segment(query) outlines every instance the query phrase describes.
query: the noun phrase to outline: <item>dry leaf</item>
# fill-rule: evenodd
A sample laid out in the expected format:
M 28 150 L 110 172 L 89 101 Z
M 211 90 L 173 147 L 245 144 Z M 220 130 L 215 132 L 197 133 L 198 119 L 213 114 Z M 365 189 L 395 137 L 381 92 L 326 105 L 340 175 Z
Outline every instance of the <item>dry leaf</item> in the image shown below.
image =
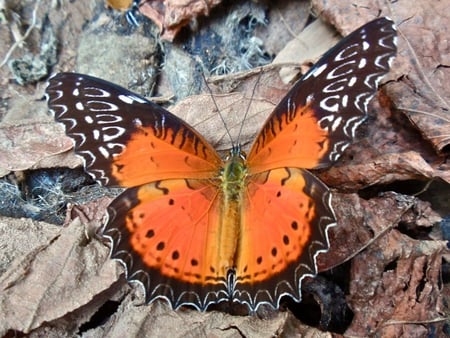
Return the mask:
M 421 326 L 416 323 L 439 320 L 444 321 L 444 310 L 442 302 L 440 271 L 443 253 L 446 249 L 446 241 L 420 241 L 414 240 L 396 230 L 392 230 L 382 236 L 364 251 L 353 259 L 352 264 L 349 303 L 355 314 L 351 325 L 345 333 L 349 336 L 390 336 L 397 337 L 404 336 L 413 329 L 420 330 Z M 410 328 L 404 328 L 410 324 Z
M 348 165 L 330 167 L 330 169 L 320 175 L 330 186 L 339 187 L 340 190 L 359 190 L 374 185 L 383 185 L 397 181 L 413 180 L 420 179 L 429 179 L 435 176 L 435 172 L 431 166 L 416 152 L 411 151 L 404 153 L 381 154 L 376 158 L 365 163 L 357 164 L 352 163 Z
M 24 256 L 18 256 L 8 269 L 0 278 L 0 309 L 0 335 L 3 336 L 7 332 L 11 330 L 27 333 L 39 327 L 45 322 L 52 322 L 92 302 L 94 298 L 111 287 L 117 278 L 116 264 L 108 259 L 108 249 L 98 241 L 86 238 L 85 227 L 78 222 L 74 222 L 69 226 L 60 230 L 53 238 L 42 245 L 36 245 L 34 249 Z M 80 317 L 86 321 L 90 318 Z
M 335 211 L 338 225 L 330 230 L 330 251 L 319 256 L 319 264 L 320 270 L 326 270 L 338 265 L 348 260 L 356 255 L 373 242 L 377 238 L 384 235 L 389 229 L 397 227 L 401 218 L 414 204 L 414 198 L 394 193 L 395 192 L 389 192 L 380 197 L 365 200 L 359 197 L 355 194 L 333 194 L 333 207 Z
M 273 61 L 272 64 L 293 63 L 303 64 L 307 62 L 313 62 L 317 61 L 319 57 L 336 44 L 340 40 L 336 31 L 327 24 L 320 20 L 316 20 L 309 25 L 297 36 L 288 43 L 277 55 Z M 280 69 L 280 76 L 285 84 L 290 83 L 298 76 L 298 69 L 294 69 L 287 67 Z
M 398 109 L 402 110 L 418 130 L 435 148 L 439 153 L 446 146 L 450 144 L 450 112 L 448 82 L 450 75 L 449 68 L 445 66 L 450 64 L 450 46 L 446 41 L 448 34 L 447 28 L 450 17 L 447 2 L 419 2 L 413 6 L 403 6 L 397 9 L 395 13 L 405 20 L 399 20 L 400 46 L 400 55 L 396 63 L 402 71 L 401 80 L 392 85 L 392 92 L 395 98 L 394 102 Z
M 162 337 L 168 334 L 172 337 L 234 337 L 238 336 L 251 337 L 270 337 L 279 336 L 283 330 L 284 324 L 288 316 L 288 312 L 281 312 L 273 313 L 273 317 L 269 320 L 260 319 L 254 316 L 235 316 L 220 312 L 199 312 L 194 310 L 184 309 L 173 311 L 166 302 L 155 302 L 145 307 L 132 301 L 131 297 L 127 297 L 114 317 L 95 333 L 105 337 L 138 337 L 143 331 L 147 337 Z
M 14 126 L 0 126 L 0 176 L 9 172 L 29 169 L 38 167 L 38 163 L 47 157 L 65 152 L 73 147 L 73 142 L 65 136 L 62 127 L 52 122 L 33 122 L 29 123 L 21 123 Z
M 198 16 L 202 15 L 207 16 L 212 8 L 220 3 L 222 0 L 163 0 L 151 1 L 145 0 L 140 6 L 140 12 L 152 20 L 160 29 L 162 39 L 172 41 L 179 31 L 180 29 L 196 19 Z
M 262 126 L 263 122 L 274 107 L 273 103 L 266 100 L 255 98 L 250 98 L 241 93 L 233 93 L 235 94 L 215 95 L 214 99 L 218 107 L 226 122 L 226 127 L 230 132 L 233 142 L 237 142 L 238 137 L 241 126 L 243 126 L 242 133 L 239 137 L 244 149 L 248 149 L 256 134 Z M 224 153 L 231 149 L 232 144 L 212 98 L 211 95 L 199 95 L 189 97 L 181 101 L 174 107 L 169 110 L 186 121 L 198 131 L 219 151 Z M 244 121 L 244 116 L 247 111 L 247 115 Z

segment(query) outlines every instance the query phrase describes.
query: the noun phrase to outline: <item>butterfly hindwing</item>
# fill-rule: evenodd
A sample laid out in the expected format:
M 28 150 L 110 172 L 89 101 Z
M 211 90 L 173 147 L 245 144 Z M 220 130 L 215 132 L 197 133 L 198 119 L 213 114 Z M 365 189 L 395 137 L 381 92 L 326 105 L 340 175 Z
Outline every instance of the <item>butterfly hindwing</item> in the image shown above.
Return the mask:
M 310 169 L 324 167 L 336 161 L 354 138 L 357 127 L 366 119 L 368 101 L 375 95 L 379 79 L 388 72 L 396 51 L 396 32 L 394 24 L 389 18 L 379 18 L 363 26 L 343 39 L 320 59 L 294 86 L 277 106 L 268 119 L 253 145 L 248 157 L 251 172 L 260 172 L 276 167 L 294 167 Z
M 335 224 L 335 219 L 331 204 L 331 195 L 326 185 L 308 171 L 296 168 L 280 168 L 249 176 L 247 193 L 244 199 L 241 218 L 241 236 L 236 271 L 236 292 L 241 300 L 253 307 L 260 303 L 268 303 L 277 308 L 279 299 L 283 294 L 289 294 L 295 299 L 301 299 L 299 294 L 301 281 L 307 275 L 311 276 L 317 274 L 316 257 L 320 252 L 326 251 L 329 245 L 327 232 L 329 228 Z
M 89 76 L 75 73 L 59 73 L 50 79 L 47 91 L 49 106 L 56 120 L 65 124 L 66 132 L 75 142 L 75 152 L 84 159 L 86 169 L 96 180 L 105 185 L 135 186 L 153 181 L 170 178 L 200 178 L 209 177 L 217 172 L 222 162 L 217 153 L 202 136 L 186 123 L 166 110 L 140 96 L 109 82 Z
M 112 202 L 108 209 L 109 219 L 103 230 L 103 235 L 111 241 L 111 257 L 119 260 L 125 264 L 129 279 L 139 281 L 145 288 L 147 300 L 150 301 L 159 297 L 167 299 L 175 309 L 182 304 L 189 304 L 203 310 L 211 302 L 217 303 L 227 298 L 226 287 L 226 270 L 217 268 L 217 262 L 212 261 L 215 249 L 219 246 L 217 242 L 220 220 L 218 189 L 206 180 L 194 180 L 178 179 L 153 182 L 137 187 L 128 189 Z

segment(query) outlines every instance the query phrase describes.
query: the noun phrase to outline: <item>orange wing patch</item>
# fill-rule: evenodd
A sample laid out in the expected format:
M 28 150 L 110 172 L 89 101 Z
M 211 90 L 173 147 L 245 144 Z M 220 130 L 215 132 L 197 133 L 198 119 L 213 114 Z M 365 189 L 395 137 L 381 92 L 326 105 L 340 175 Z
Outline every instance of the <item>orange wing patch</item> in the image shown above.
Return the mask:
M 328 132 L 320 127 L 313 109 L 309 106 L 304 106 L 292 107 L 291 111 L 281 114 L 280 108 L 285 105 L 279 105 L 265 124 L 264 127 L 258 136 L 248 156 L 249 170 L 253 173 L 259 173 L 270 169 L 286 167 L 303 168 L 314 168 L 318 166 L 322 157 L 328 152 L 330 146 L 328 136 Z
M 111 167 L 111 173 L 121 186 L 131 187 L 154 181 L 178 178 L 209 178 L 217 175 L 222 161 L 214 149 L 199 135 L 193 132 L 185 126 L 179 125 L 177 130 L 168 127 L 158 131 L 153 127 L 139 127 L 131 134 L 131 138 L 122 152 L 114 157 Z M 163 135 L 157 136 L 157 132 Z
M 129 9 L 133 3 L 133 0 L 106 0 L 107 5 L 117 10 L 125 11 Z
M 146 270 L 157 272 L 150 276 L 153 282 L 166 278 L 171 278 L 184 283 L 201 284 L 216 284 L 225 281 L 227 271 L 220 271 L 210 260 L 216 244 L 220 213 L 218 209 L 219 198 L 217 188 L 208 181 L 179 179 L 154 182 L 142 186 L 138 188 L 131 188 L 124 192 L 121 197 L 112 202 L 109 208 L 111 219 L 104 233 L 112 237 L 116 232 L 121 233 L 119 246 L 124 248 L 131 247 L 134 262 L 139 262 L 138 266 L 144 266 Z M 120 248 L 115 248 L 113 252 L 120 254 Z M 129 270 L 134 271 L 133 265 Z
M 249 177 L 248 189 L 242 209 L 242 229 L 236 273 L 239 284 L 254 284 L 274 279 L 292 281 L 297 280 L 292 276 L 285 276 L 284 272 L 293 264 L 297 266 L 302 265 L 310 267 L 315 267 L 314 255 L 316 251 L 312 251 L 309 247 L 313 242 L 319 243 L 325 249 L 328 245 L 324 227 L 330 223 L 334 218 L 329 201 L 329 192 L 325 185 L 307 171 L 294 168 L 280 168 Z

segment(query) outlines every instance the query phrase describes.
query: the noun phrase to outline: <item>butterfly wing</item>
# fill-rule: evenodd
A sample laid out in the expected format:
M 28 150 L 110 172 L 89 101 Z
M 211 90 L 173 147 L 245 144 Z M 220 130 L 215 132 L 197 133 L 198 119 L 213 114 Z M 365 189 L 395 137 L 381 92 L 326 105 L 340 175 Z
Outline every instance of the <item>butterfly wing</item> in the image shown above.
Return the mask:
M 83 158 L 86 170 L 98 181 L 105 185 L 136 186 L 158 180 L 173 178 L 204 178 L 216 175 L 222 162 L 217 153 L 205 139 L 186 123 L 161 107 L 123 88 L 106 81 L 89 76 L 73 73 L 59 73 L 50 79 L 46 92 L 50 109 L 57 120 L 65 125 L 67 135 L 75 141 L 75 152 Z
M 191 305 L 202 311 L 211 303 L 217 303 L 229 299 L 227 288 L 227 269 L 217 269 L 217 262 L 212 261 L 217 243 L 221 215 L 220 208 L 220 193 L 216 186 L 209 180 L 176 179 L 153 182 L 139 187 L 129 188 L 111 203 L 108 209 L 109 219 L 102 233 L 111 241 L 111 257 L 124 263 L 130 280 L 139 282 L 145 289 L 147 302 L 159 298 L 163 298 L 169 301 L 174 309 L 182 305 Z
M 280 298 L 284 295 L 289 295 L 296 300 L 300 299 L 300 288 L 303 278 L 317 274 L 316 259 L 318 254 L 327 250 L 329 245 L 327 234 L 328 229 L 335 224 L 335 219 L 331 204 L 331 195 L 327 187 L 318 179 L 307 171 L 295 168 L 281 168 L 253 175 L 248 178 L 246 195 L 244 199 L 241 218 L 241 239 L 237 259 L 235 296 L 242 302 L 246 303 L 252 308 L 256 308 L 262 303 L 268 303 L 278 308 Z
M 185 304 L 189 304 L 203 310 L 209 304 L 228 299 L 226 270 L 211 272 L 211 266 L 217 266 L 217 262 L 211 262 L 212 243 L 216 243 L 221 216 L 219 208 L 221 197 L 218 184 L 214 183 L 223 162 L 214 149 L 192 128 L 169 112 L 139 96 L 111 83 L 85 75 L 69 73 L 60 73 L 50 79 L 47 94 L 50 108 L 58 121 L 65 125 L 67 135 L 74 140 L 76 153 L 84 159 L 86 170 L 104 185 L 120 185 L 128 188 L 108 206 L 108 220 L 103 227 L 102 235 L 111 241 L 111 256 L 125 264 L 129 280 L 140 282 L 144 287 L 148 301 L 158 298 L 166 298 L 175 308 Z
M 300 300 L 301 284 L 305 276 L 314 276 L 317 272 L 316 256 L 329 249 L 327 230 L 336 223 L 332 208 L 330 191 L 320 180 L 304 169 L 319 168 L 336 161 L 355 136 L 355 130 L 366 118 L 367 104 L 376 91 L 378 82 L 387 71 L 396 51 L 396 33 L 392 21 L 382 17 L 369 23 L 349 35 L 323 56 L 313 68 L 294 86 L 269 117 L 251 149 L 248 158 L 248 176 L 246 186 L 246 193 L 241 211 L 241 240 L 239 244 L 234 295 L 237 300 L 255 308 L 264 302 L 278 307 L 281 296 L 288 295 L 296 300 Z
M 252 173 L 283 167 L 294 167 L 310 169 L 324 167 L 337 160 L 353 139 L 357 128 L 366 118 L 368 101 L 374 96 L 381 77 L 387 73 L 396 52 L 396 32 L 393 22 L 386 18 L 379 18 L 363 26 L 343 39 L 317 62 L 314 67 L 299 80 L 275 109 L 268 119 L 253 145 L 248 157 L 249 166 Z

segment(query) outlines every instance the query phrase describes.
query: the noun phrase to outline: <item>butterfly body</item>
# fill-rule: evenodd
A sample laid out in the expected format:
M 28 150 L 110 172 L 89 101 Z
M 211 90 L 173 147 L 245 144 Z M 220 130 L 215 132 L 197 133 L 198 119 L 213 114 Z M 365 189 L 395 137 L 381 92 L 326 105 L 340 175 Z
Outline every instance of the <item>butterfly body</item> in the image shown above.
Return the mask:
M 328 249 L 328 230 L 336 224 L 329 188 L 308 170 L 325 167 L 336 161 L 353 139 L 357 128 L 366 118 L 367 104 L 376 91 L 378 82 L 387 71 L 396 51 L 394 25 L 389 19 L 379 18 L 367 24 L 345 38 L 325 55 L 289 92 L 267 119 L 247 155 L 237 146 L 233 147 L 227 159 L 222 159 L 211 144 L 188 124 L 166 110 L 127 90 L 103 80 L 80 74 L 62 73 L 51 78 L 47 91 L 49 106 L 57 121 L 64 124 L 67 135 L 74 140 L 75 152 L 83 158 L 86 170 L 99 182 L 107 186 L 118 185 L 127 189 L 108 206 L 108 218 L 102 230 L 102 236 L 110 241 L 111 257 L 124 264 L 128 280 L 139 282 L 146 292 L 146 300 L 166 299 L 175 309 L 187 304 L 204 311 L 209 305 L 227 301 L 243 303 L 255 311 L 262 303 L 278 308 L 283 295 L 300 301 L 302 280 L 317 273 L 317 256 Z

